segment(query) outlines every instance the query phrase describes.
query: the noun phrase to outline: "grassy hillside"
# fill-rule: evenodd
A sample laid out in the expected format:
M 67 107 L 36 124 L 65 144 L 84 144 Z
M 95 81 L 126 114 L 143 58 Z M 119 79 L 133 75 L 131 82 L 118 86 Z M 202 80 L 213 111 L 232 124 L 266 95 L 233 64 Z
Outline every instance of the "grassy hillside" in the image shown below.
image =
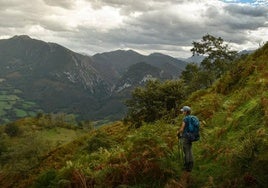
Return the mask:
M 163 121 L 159 121 L 152 124 L 144 124 L 138 129 L 133 129 L 119 121 L 82 134 L 80 130 L 68 129 L 62 132 L 63 128 L 53 126 L 45 129 L 43 125 L 53 125 L 58 123 L 50 124 L 40 120 L 26 119 L 21 124 L 27 128 L 32 135 L 31 139 L 27 141 L 26 136 L 16 136 L 12 137 L 2 134 L 0 145 L 1 168 L 0 175 L 0 187 L 164 187 L 168 188 L 175 187 L 267 187 L 268 183 L 268 142 L 267 138 L 268 116 L 268 43 L 265 46 L 246 58 L 240 60 L 232 70 L 222 77 L 209 89 L 197 91 L 187 99 L 183 105 L 191 105 L 194 114 L 198 116 L 201 121 L 201 140 L 194 144 L 195 167 L 190 175 L 182 172 L 182 161 L 176 136 L 176 132 L 183 117 L 179 114 L 175 124 L 168 124 Z M 25 147 L 20 150 L 15 148 L 20 146 L 23 140 L 32 146 L 36 143 L 44 143 L 44 138 L 48 139 L 51 147 L 38 151 L 39 147 Z M 9 154 L 14 157 L 24 155 L 20 159 L 11 161 L 4 157 Z M 20 155 L 16 155 L 16 151 L 21 151 Z M 11 169 L 10 164 L 17 167 Z M 41 130 L 34 130 L 41 127 Z M 184 177 L 188 181 L 183 181 Z
M 202 139 L 195 151 L 197 167 L 193 174 L 198 182 L 197 184 L 202 186 L 229 187 L 243 187 L 247 186 L 254 187 L 266 187 L 268 184 L 268 176 L 267 172 L 268 168 L 268 153 L 267 155 L 268 144 L 267 136 L 268 116 L 268 43 L 264 47 L 245 59 L 241 60 L 235 68 L 222 78 L 211 88 L 207 90 L 197 92 L 186 101 L 186 104 L 191 104 L 196 114 L 203 121 L 202 134 Z

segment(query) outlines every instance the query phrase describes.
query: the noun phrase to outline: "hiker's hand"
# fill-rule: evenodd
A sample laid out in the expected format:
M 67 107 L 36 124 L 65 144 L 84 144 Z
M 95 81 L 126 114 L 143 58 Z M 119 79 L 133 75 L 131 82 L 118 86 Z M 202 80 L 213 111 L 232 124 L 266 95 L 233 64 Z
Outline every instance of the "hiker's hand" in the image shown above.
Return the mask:
M 177 135 L 179 139 L 182 138 L 182 133 L 181 135 L 179 131 L 177 134 Z

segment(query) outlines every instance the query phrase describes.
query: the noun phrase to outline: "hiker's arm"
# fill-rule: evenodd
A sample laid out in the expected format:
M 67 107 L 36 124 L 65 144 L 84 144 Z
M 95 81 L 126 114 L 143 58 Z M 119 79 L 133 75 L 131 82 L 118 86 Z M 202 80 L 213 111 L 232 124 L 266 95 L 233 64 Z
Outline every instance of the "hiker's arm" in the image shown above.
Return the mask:
M 183 131 L 185 127 L 185 122 L 182 122 L 182 124 L 180 128 L 177 132 L 177 136 L 178 135 L 183 132 Z

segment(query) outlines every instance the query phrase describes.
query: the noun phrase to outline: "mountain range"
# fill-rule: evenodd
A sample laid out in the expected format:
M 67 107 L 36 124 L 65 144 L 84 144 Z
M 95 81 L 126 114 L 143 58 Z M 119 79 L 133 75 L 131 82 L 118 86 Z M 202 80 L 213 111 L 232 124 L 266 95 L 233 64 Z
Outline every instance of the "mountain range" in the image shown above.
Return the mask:
M 29 115 L 29 111 L 33 114 L 38 111 L 46 113 L 60 113 L 75 114 L 78 118 L 95 120 L 104 118 L 115 119 L 121 118 L 125 111 L 124 100 L 129 97 L 133 88 L 144 84 L 149 80 L 155 79 L 162 80 L 179 78 L 187 63 L 167 55 L 156 53 L 151 54 L 147 56 L 140 54 L 132 50 L 125 51 L 121 50 L 96 54 L 92 56 L 83 55 L 72 51 L 58 44 L 33 39 L 25 35 L 21 35 L 6 39 L 0 40 L 0 86 L 1 90 L 0 95 L 0 117 L 10 117 L 4 121 L 12 120 L 19 117 Z M 9 101 L 7 96 L 15 96 L 16 100 Z

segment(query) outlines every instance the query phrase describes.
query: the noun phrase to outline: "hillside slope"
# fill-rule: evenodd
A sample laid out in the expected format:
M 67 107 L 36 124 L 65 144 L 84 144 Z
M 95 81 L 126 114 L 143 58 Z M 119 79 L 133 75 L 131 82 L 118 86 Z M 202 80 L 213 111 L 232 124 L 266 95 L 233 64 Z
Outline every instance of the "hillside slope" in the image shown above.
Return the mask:
M 194 144 L 195 165 L 193 171 L 188 177 L 187 187 L 268 187 L 268 157 L 267 153 L 268 145 L 267 133 L 268 123 L 268 43 L 248 57 L 240 60 L 234 68 L 215 83 L 211 88 L 193 93 L 183 105 L 191 105 L 194 114 L 198 116 L 201 121 L 201 140 Z M 93 131 L 82 137 L 59 147 L 41 158 L 37 167 L 31 169 L 21 176 L 19 172 L 11 174 L 6 173 L 2 171 L 0 175 L 2 186 L 10 185 L 17 187 L 63 187 L 181 187 L 180 178 L 186 177 L 182 170 L 182 160 L 176 137 L 176 131 L 181 122 L 183 117 L 179 115 L 175 126 L 167 123 L 163 120 L 150 124 L 145 124 L 138 129 L 133 129 L 119 122 L 105 126 Z M 21 181 L 12 182 L 15 176 Z
M 197 168 L 194 172 L 194 176 L 198 177 L 198 182 L 204 186 L 229 187 L 267 187 L 268 183 L 268 154 L 267 156 L 268 145 L 267 135 L 268 123 L 268 42 L 267 44 L 245 59 L 240 60 L 235 68 L 225 75 L 214 84 L 212 88 L 204 91 L 200 91 L 191 96 L 185 103 L 192 106 L 196 115 L 201 119 L 203 124 L 202 131 L 202 140 L 197 145 L 195 149 Z

